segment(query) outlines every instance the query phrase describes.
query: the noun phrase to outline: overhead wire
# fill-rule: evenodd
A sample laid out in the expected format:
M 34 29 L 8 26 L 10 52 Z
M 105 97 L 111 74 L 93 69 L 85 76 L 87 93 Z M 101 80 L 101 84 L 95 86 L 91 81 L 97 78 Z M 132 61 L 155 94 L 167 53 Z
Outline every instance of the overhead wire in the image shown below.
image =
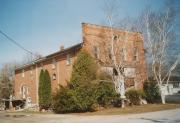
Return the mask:
M 10 41 L 23 50 L 27 52 L 32 55 L 36 56 L 34 53 L 27 49 L 16 41 L 5 33 L 1 30 L 0 29 L 0 33 Z

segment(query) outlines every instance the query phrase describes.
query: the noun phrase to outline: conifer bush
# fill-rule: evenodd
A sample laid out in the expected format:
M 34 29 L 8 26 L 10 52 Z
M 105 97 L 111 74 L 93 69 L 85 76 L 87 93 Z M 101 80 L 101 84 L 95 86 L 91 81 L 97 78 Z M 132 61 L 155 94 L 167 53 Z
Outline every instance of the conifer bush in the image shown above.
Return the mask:
M 73 66 L 73 69 L 70 81 L 72 86 L 75 87 L 79 86 L 86 82 L 87 83 L 91 82 L 91 81 L 96 79 L 97 67 L 97 65 L 93 57 L 90 56 L 87 52 L 82 50 L 82 51 L 79 52 L 76 60 Z
M 128 90 L 125 95 L 126 95 L 126 98 L 129 99 L 130 103 L 134 105 L 139 105 L 140 104 L 140 100 L 141 96 L 139 92 L 137 90 L 133 89 L 129 90 Z
M 117 103 L 120 98 L 118 97 L 120 97 L 115 91 L 114 87 L 112 83 L 102 82 L 101 82 L 97 84 L 96 97 L 97 102 L 100 106 L 104 107 L 113 106 L 111 105 L 116 106 L 117 106 Z
M 144 83 L 144 88 L 143 86 L 146 97 L 146 99 L 148 103 L 156 103 L 160 101 L 160 95 L 159 91 L 160 93 L 159 88 L 156 82 L 154 81 L 149 81 Z
M 40 110 L 43 109 L 48 109 L 51 105 L 52 98 L 51 95 L 51 79 L 48 71 L 47 70 L 43 71 L 45 70 L 41 70 L 39 78 L 39 93 L 38 91 L 39 95 L 39 102 Z
M 73 90 L 68 88 L 69 87 L 64 87 L 60 86 L 60 88 L 53 97 L 53 102 L 52 100 L 53 107 L 53 111 L 56 113 L 63 113 L 76 112 L 78 108 L 77 107 L 76 98 L 73 92 Z
M 40 72 L 39 79 L 39 86 L 38 90 L 39 100 L 39 104 L 40 110 L 43 104 L 43 90 L 44 76 L 44 72 L 43 68 Z
M 97 106 L 102 106 L 104 107 L 112 105 L 116 105 L 118 104 L 119 96 L 117 96 L 112 83 L 110 83 L 100 82 L 99 77 L 97 77 L 97 70 L 98 66 L 95 61 L 88 53 L 84 51 L 80 51 L 77 56 L 77 58 L 73 66 L 73 69 L 70 81 L 67 87 L 61 87 L 53 97 L 53 109 L 55 113 L 61 113 L 78 112 L 95 111 Z M 101 79 L 103 79 L 102 77 L 101 75 Z

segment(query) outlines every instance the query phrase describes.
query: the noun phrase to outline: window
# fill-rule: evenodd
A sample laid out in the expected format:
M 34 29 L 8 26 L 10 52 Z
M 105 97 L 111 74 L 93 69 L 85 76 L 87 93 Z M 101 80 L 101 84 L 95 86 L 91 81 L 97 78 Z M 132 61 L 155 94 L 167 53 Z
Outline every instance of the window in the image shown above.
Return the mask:
M 121 50 L 121 54 L 120 52 L 121 56 L 121 59 L 124 61 L 128 60 L 127 59 L 127 52 L 125 48 L 124 48 L 122 49 Z
M 56 75 L 55 72 L 52 76 L 52 80 L 56 80 Z
M 118 72 L 123 73 L 124 73 L 124 68 L 122 67 L 123 68 L 119 68 L 117 69 L 113 68 L 113 73 L 116 77 L 118 74 Z M 117 72 L 117 70 L 118 70 L 118 71 Z
M 71 60 L 69 53 L 67 56 L 66 64 L 69 65 L 70 65 L 72 61 Z
M 180 83 L 176 82 L 177 83 L 173 83 L 173 88 L 179 88 L 180 87 Z
M 52 61 L 52 69 L 55 69 L 56 67 L 56 60 L 54 58 Z
M 119 36 L 118 38 L 118 35 L 114 35 L 114 40 L 118 40 Z
M 20 94 L 21 94 L 23 99 L 25 99 L 29 93 L 29 88 L 28 87 L 23 85 L 24 86 L 21 86 L 20 90 Z
M 30 74 L 32 77 L 33 73 L 33 67 L 31 67 Z
M 22 77 L 25 77 L 24 68 L 22 71 Z
M 32 69 L 30 72 L 30 75 L 33 75 Z
M 99 48 L 97 46 L 93 46 L 93 50 L 94 56 L 95 58 L 99 59 Z
M 138 61 L 139 59 L 138 53 L 138 49 L 136 48 L 134 48 L 134 58 L 133 56 L 134 61 Z
M 116 77 L 118 75 L 118 71 L 114 68 L 113 69 L 113 73 Z
M 112 59 L 112 52 L 111 48 L 108 48 L 108 55 L 109 59 L 113 60 Z

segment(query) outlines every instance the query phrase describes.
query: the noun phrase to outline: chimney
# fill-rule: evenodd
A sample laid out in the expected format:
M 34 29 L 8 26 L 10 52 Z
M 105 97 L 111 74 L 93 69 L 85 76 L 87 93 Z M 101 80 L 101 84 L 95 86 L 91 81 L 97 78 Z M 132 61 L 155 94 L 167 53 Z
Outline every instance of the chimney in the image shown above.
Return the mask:
M 61 45 L 60 47 L 60 51 L 63 51 L 64 49 L 64 45 Z

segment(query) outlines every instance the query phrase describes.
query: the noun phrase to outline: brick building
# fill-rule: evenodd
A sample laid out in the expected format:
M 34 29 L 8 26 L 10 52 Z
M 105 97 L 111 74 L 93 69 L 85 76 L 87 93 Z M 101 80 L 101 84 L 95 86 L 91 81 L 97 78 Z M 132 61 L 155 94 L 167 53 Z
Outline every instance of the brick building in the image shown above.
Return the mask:
M 41 69 L 46 69 L 49 71 L 51 78 L 52 91 L 55 92 L 59 84 L 65 86 L 66 86 L 68 80 L 70 80 L 72 69 L 73 62 L 75 61 L 78 52 L 82 49 L 86 50 L 88 52 L 99 61 L 99 64 L 104 67 L 108 68 L 112 67 L 108 61 L 112 58 L 108 48 L 110 44 L 109 38 L 109 34 L 111 30 L 111 28 L 105 26 L 101 26 L 92 24 L 82 23 L 82 43 L 73 46 L 65 49 L 61 47 L 60 51 L 49 55 L 39 59 L 30 64 L 25 65 L 16 69 L 15 72 L 14 95 L 15 99 L 26 99 L 30 100 L 30 103 L 37 105 L 38 103 L 38 90 L 39 76 Z M 127 75 L 126 79 L 126 83 L 125 83 L 127 87 L 141 88 L 143 81 L 147 78 L 146 71 L 145 59 L 143 39 L 141 33 L 135 32 L 131 32 L 117 29 L 113 28 L 114 38 L 119 38 L 116 48 L 120 51 L 116 55 L 120 56 L 119 59 L 123 58 L 125 64 L 124 71 Z M 132 74 L 133 72 L 134 76 L 129 76 Z M 126 44 L 125 42 L 126 39 Z

